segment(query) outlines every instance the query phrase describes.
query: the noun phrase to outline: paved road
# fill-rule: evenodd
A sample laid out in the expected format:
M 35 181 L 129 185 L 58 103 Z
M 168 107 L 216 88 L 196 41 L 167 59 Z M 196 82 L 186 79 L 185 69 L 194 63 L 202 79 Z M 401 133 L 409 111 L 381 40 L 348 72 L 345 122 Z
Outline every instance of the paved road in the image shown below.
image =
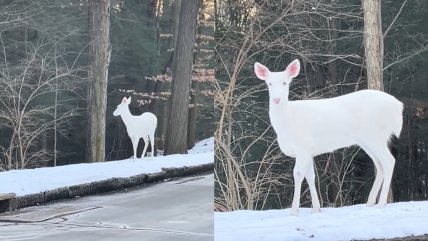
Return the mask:
M 0 217 L 0 240 L 31 240 L 56 241 L 60 240 L 71 241 L 131 241 L 135 240 L 142 241 L 191 241 L 195 240 L 202 241 L 213 241 L 213 175 L 190 177 L 145 187 L 103 195 L 87 197 L 43 206 L 24 209 L 19 212 Z

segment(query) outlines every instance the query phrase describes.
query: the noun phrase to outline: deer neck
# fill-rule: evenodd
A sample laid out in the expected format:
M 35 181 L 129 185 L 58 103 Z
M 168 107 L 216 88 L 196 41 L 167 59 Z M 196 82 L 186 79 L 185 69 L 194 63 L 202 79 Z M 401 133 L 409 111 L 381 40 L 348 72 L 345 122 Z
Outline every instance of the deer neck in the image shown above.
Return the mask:
M 284 99 L 286 100 L 280 102 L 279 104 L 275 104 L 271 101 L 270 100 L 269 107 L 269 112 L 272 113 L 282 113 L 284 114 L 288 109 L 288 108 L 290 101 L 288 99 Z
M 122 113 L 121 116 L 122 119 L 126 126 L 128 126 L 131 121 L 131 120 L 133 116 L 130 111 L 128 107 L 125 112 L 126 113 Z
M 286 100 L 278 104 L 273 104 L 275 103 L 270 102 L 269 109 L 269 114 L 270 120 L 272 125 L 275 130 L 276 131 L 284 128 L 280 128 L 285 124 L 287 118 L 290 102 Z

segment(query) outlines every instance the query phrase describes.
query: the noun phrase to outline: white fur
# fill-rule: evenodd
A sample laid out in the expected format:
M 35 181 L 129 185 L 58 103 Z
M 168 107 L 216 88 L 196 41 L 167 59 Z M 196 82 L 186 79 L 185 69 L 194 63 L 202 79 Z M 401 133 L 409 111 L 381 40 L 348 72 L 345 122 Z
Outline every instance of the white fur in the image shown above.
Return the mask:
M 152 156 L 154 156 L 154 136 L 157 125 L 157 118 L 154 114 L 150 112 L 146 112 L 141 115 L 137 116 L 132 115 L 129 110 L 129 105 L 131 102 L 131 97 L 128 98 L 124 97 L 121 104 L 118 105 L 116 110 L 113 113 L 114 116 L 120 116 L 125 124 L 128 134 L 133 144 L 134 158 L 137 158 L 137 148 L 140 138 L 144 138 L 143 139 L 145 143 L 141 158 L 145 156 L 149 141 L 150 141 L 152 150 Z
M 403 104 L 394 97 L 384 92 L 373 90 L 363 90 L 334 98 L 313 100 L 288 101 L 289 83 L 300 72 L 300 64 L 299 60 L 295 60 L 282 72 L 270 72 L 268 68 L 258 63 L 254 65 L 256 74 L 260 79 L 265 80 L 268 85 L 270 99 L 269 112 L 271 123 L 277 135 L 277 140 L 283 153 L 291 157 L 295 157 L 296 161 L 293 173 L 295 185 L 294 194 L 291 211 L 291 215 L 297 215 L 300 202 L 301 185 L 304 177 L 308 183 L 312 200 L 313 212 L 320 212 L 320 205 L 315 186 L 315 176 L 313 160 L 314 156 L 333 151 L 337 149 L 354 145 L 359 145 L 373 160 L 376 170 L 376 177 L 368 199 L 367 206 L 374 206 L 377 196 L 382 185 L 378 204 L 381 208 L 386 205 L 389 188 L 395 163 L 395 159 L 389 151 L 388 143 L 392 135 L 399 136 L 402 128 L 403 117 L 402 119 Z

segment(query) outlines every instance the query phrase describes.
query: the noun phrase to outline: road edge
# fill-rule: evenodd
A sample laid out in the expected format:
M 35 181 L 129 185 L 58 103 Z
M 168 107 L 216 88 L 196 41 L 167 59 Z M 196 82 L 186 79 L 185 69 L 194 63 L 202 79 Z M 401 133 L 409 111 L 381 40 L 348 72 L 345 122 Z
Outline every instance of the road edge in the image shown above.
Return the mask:
M 202 164 L 202 165 L 174 168 L 162 168 L 160 172 L 148 174 L 143 173 L 129 177 L 119 178 L 112 178 L 104 180 L 64 187 L 59 188 L 43 192 L 16 197 L 17 201 L 17 209 L 32 206 L 34 206 L 58 200 L 68 199 L 91 195 L 126 189 L 132 187 L 141 186 L 145 184 L 150 184 L 164 181 L 168 179 L 206 173 L 214 171 L 214 163 Z

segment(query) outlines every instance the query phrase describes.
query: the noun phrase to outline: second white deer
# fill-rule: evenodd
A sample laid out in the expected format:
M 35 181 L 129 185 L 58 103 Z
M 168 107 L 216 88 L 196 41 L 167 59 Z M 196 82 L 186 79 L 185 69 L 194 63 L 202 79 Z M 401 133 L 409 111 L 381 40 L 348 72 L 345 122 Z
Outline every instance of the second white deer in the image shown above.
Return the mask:
M 129 105 L 131 102 L 131 97 L 128 98 L 124 97 L 121 102 L 113 113 L 114 116 L 121 116 L 133 145 L 134 156 L 132 157 L 137 158 L 137 149 L 140 138 L 143 138 L 145 144 L 144 147 L 141 158 L 144 158 L 149 142 L 151 143 L 152 156 L 154 156 L 154 136 L 157 125 L 157 118 L 154 114 L 150 112 L 146 112 L 141 115 L 137 116 L 132 115 L 129 109 Z
M 320 212 L 320 205 L 315 186 L 315 177 L 313 157 L 321 154 L 331 152 L 337 149 L 354 145 L 359 145 L 370 157 L 373 161 L 376 169 L 376 177 L 368 198 L 367 206 L 373 206 L 380 191 L 378 206 L 382 207 L 386 204 L 394 167 L 395 160 L 388 147 L 388 143 L 393 135 L 399 137 L 402 127 L 403 119 L 402 115 L 403 104 L 394 97 L 384 92 L 373 90 L 363 90 L 333 98 L 313 100 L 288 101 L 289 87 L 292 80 L 300 73 L 300 62 L 296 59 L 288 65 L 284 72 L 272 72 L 265 66 L 256 62 L 254 66 L 257 77 L 265 81 L 268 86 L 270 100 L 269 105 L 269 115 L 272 126 L 276 133 L 280 149 L 285 155 L 296 158 L 295 166 L 293 170 L 294 184 L 294 193 L 290 215 L 297 215 L 299 206 L 302 181 L 305 177 L 309 186 L 312 202 L 313 212 Z

